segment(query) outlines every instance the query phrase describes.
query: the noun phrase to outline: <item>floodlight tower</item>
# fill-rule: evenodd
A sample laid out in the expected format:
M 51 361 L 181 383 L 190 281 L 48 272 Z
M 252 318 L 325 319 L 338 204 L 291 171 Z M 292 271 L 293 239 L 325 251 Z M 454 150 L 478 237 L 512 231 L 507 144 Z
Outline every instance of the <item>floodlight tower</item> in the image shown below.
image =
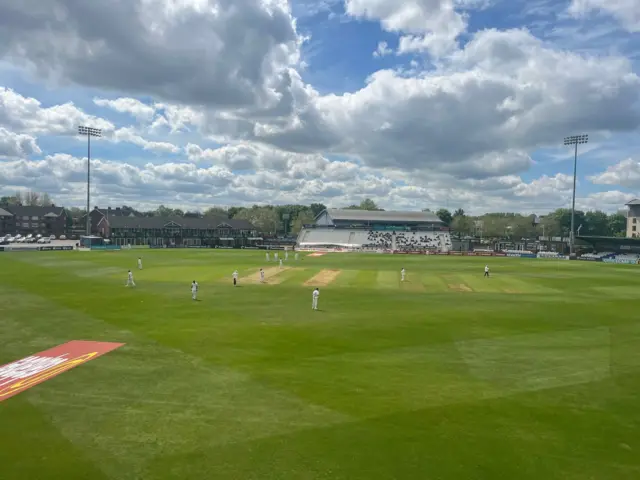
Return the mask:
M 90 202 L 90 169 L 91 147 L 91 137 L 102 137 L 102 130 L 96 128 L 84 126 L 79 126 L 78 131 L 80 135 L 87 135 L 87 148 L 88 146 L 87 155 L 87 210 L 86 231 L 86 235 L 89 236 L 91 235 Z
M 588 135 L 575 135 L 564 138 L 564 146 L 574 145 L 574 164 L 573 187 L 572 201 L 571 218 L 570 247 L 570 258 L 575 254 L 575 206 L 576 186 L 577 162 L 578 144 L 588 144 Z

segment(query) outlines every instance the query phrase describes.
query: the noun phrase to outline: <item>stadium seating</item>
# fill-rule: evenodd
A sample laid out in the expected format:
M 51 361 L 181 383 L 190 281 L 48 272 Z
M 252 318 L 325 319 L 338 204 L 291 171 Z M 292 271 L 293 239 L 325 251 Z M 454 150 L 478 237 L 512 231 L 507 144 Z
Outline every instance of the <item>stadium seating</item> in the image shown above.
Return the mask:
M 367 231 L 367 237 L 366 242 L 363 242 L 362 247 L 366 248 L 383 249 L 391 249 L 393 241 L 393 232 L 371 231 Z
M 623 263 L 637 263 L 640 259 L 640 255 L 638 254 L 618 254 L 613 257 L 616 262 Z
M 310 248 L 323 246 L 327 247 L 331 246 L 357 248 L 376 250 L 421 251 L 431 250 L 448 251 L 453 246 L 449 232 L 403 232 L 337 229 L 329 229 L 313 228 L 311 229 L 303 229 L 298 236 L 297 245 L 301 248 Z
M 352 232 L 348 230 L 334 229 L 304 229 L 299 233 L 297 244 L 300 246 L 306 245 L 310 246 L 319 245 L 327 245 L 344 246 L 349 245 L 350 235 Z
M 439 232 L 398 232 L 396 235 L 396 243 L 395 250 L 402 251 L 448 250 L 451 246 L 451 242 L 449 234 L 445 235 Z
M 580 258 L 589 259 L 596 259 L 594 260 L 601 259 L 611 256 L 615 253 L 611 252 L 600 252 L 598 253 L 587 253 L 580 256 Z
M 554 258 L 563 257 L 562 253 L 550 251 L 542 251 L 537 254 L 538 258 Z

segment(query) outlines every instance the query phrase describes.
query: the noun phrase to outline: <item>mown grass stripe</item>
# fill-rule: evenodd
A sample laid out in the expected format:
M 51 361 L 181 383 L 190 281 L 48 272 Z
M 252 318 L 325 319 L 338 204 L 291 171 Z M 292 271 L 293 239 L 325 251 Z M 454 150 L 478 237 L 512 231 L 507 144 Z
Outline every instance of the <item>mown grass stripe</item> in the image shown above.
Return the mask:
M 342 272 L 335 280 L 333 284 L 334 286 L 345 287 L 353 287 L 358 286 L 358 278 L 359 270 L 342 270 Z
M 424 287 L 427 292 L 438 293 L 445 292 L 449 290 L 447 285 L 441 276 L 434 274 L 429 273 L 421 275 L 421 280 Z
M 378 271 L 376 280 L 378 288 L 385 289 L 398 289 L 400 281 L 400 273 L 395 271 Z

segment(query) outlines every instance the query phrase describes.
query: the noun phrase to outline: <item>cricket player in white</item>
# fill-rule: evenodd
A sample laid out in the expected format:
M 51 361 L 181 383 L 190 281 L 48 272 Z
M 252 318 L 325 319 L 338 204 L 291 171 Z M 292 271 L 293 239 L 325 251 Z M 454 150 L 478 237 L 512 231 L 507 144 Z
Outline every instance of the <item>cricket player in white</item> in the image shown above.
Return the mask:
M 133 278 L 133 274 L 131 270 L 128 271 L 128 276 L 126 286 L 131 286 L 135 287 L 136 286 Z
M 401 281 L 404 282 L 405 280 L 405 278 L 406 272 L 404 268 L 402 268 L 401 273 Z
M 319 289 L 317 288 L 313 291 L 312 296 L 312 309 L 314 310 L 318 310 L 318 305 Z
M 198 284 L 195 280 L 194 280 L 191 285 L 192 299 L 193 300 L 197 300 Z
M 233 279 L 233 283 L 234 287 L 237 286 L 238 274 L 237 270 L 235 270 L 232 275 Z
M 298 261 L 299 259 L 299 254 L 297 253 L 296 252 L 294 257 L 295 261 Z
M 279 261 L 279 268 L 282 269 L 283 267 L 283 261 L 281 258 Z
M 266 252 L 266 261 L 268 262 L 270 261 L 270 257 L 269 252 Z
M 138 269 L 141 270 L 142 270 L 143 266 L 142 268 L 142 261 L 140 256 L 138 259 Z
M 285 261 L 288 260 L 288 251 L 285 251 Z
M 488 265 L 486 265 L 484 271 L 484 277 L 489 277 L 489 269 Z
M 265 279 L 265 273 L 263 269 L 261 267 L 260 272 L 260 282 L 263 283 L 264 283 Z
M 275 253 L 274 254 L 274 260 L 277 261 L 278 261 L 279 256 L 277 252 Z

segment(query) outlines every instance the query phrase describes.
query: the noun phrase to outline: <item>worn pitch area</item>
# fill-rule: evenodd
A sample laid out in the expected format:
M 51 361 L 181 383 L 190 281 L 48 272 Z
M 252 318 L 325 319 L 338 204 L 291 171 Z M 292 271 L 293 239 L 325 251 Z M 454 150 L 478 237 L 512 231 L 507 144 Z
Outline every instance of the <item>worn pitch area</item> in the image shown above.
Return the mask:
M 319 287 L 323 286 L 327 286 L 334 282 L 341 273 L 341 270 L 323 269 L 318 273 L 304 283 L 305 286 L 315 286 Z

